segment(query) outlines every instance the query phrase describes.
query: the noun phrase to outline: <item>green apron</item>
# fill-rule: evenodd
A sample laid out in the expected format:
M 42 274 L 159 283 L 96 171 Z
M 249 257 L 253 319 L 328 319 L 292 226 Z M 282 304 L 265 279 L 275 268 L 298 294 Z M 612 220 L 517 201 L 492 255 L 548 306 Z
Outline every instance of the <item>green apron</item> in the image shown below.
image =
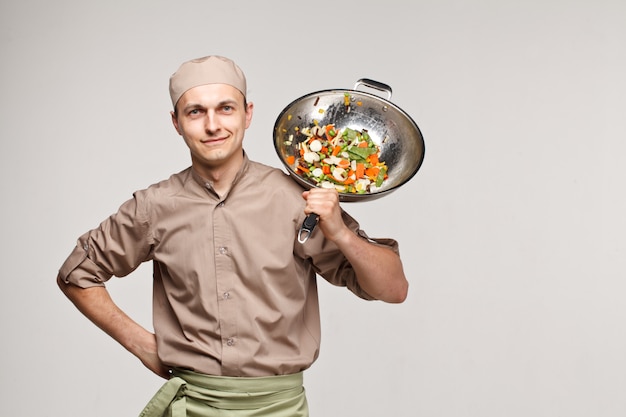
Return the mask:
M 253 417 L 257 416 L 270 417 L 308 417 L 308 407 L 303 384 L 303 373 L 289 375 L 264 377 L 230 377 L 212 376 L 179 369 L 173 371 L 173 377 L 164 384 L 145 407 L 138 417 Z

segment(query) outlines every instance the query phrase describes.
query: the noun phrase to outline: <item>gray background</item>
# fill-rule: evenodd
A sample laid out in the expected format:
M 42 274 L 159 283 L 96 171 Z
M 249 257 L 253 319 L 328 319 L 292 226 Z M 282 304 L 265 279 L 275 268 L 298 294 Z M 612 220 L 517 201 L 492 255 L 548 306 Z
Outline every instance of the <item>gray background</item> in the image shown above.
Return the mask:
M 458 0 L 314 1 L 212 2 L 3 0 L 0 5 L 1 96 L 0 152 L 2 268 L 0 287 L 2 416 L 135 416 L 162 383 L 134 358 L 80 315 L 55 287 L 56 272 L 80 235 L 116 210 L 133 192 L 189 166 L 188 150 L 170 124 L 167 79 L 182 61 L 211 53 L 233 57 L 247 73 L 250 99 L 257 107 L 244 144 L 251 158 L 279 167 L 271 142 L 273 122 L 286 104 L 310 91 L 352 87 L 358 78 L 368 77 L 391 85 L 393 102 L 411 115 L 420 127 L 427 143 L 425 165 L 409 184 L 382 200 L 344 205 L 372 236 L 398 238 L 411 286 L 408 301 L 400 306 L 365 302 L 321 281 L 323 336 L 321 358 L 304 377 L 313 416 L 481 416 L 626 416 L 625 208 L 626 148 L 626 3 L 621 0 L 463 1 Z M 146 264 L 130 277 L 109 284 L 114 299 L 137 320 L 150 329 L 151 267 Z

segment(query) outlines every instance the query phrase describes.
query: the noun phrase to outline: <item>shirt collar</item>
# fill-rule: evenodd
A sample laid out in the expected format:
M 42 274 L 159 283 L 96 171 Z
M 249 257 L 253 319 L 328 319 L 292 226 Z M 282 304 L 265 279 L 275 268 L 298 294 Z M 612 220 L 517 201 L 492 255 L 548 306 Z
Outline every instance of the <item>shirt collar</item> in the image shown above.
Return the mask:
M 219 198 L 225 199 L 227 197 L 228 193 L 223 196 L 218 195 L 213 188 L 211 181 L 201 176 L 192 166 L 191 171 L 193 179 L 201 186 L 206 189 Z M 250 161 L 244 149 L 243 154 L 243 161 L 241 166 L 235 177 L 231 186 L 230 191 L 237 184 L 247 171 L 250 165 Z

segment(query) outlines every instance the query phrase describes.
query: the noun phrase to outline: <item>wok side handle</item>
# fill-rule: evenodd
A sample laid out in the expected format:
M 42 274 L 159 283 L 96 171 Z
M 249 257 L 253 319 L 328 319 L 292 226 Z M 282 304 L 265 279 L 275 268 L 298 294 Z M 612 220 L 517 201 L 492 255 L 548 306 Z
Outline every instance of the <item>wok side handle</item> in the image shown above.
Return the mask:
M 306 242 L 313 232 L 319 220 L 319 215 L 312 213 L 307 216 L 303 222 L 298 234 L 298 241 L 302 244 Z
M 357 90 L 359 86 L 363 85 L 373 89 L 387 93 L 387 100 L 390 100 L 392 95 L 392 90 L 390 86 L 384 83 L 367 78 L 363 78 L 356 81 L 354 89 Z

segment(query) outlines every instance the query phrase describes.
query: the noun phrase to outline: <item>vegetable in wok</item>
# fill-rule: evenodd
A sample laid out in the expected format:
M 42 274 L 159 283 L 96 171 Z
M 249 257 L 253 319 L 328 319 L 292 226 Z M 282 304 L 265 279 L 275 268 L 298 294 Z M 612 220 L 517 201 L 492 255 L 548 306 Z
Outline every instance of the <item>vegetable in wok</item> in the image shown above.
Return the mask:
M 335 188 L 339 193 L 366 194 L 375 192 L 383 183 L 387 176 L 388 168 L 384 162 L 379 160 L 380 148 L 372 140 L 366 129 L 359 131 L 350 128 L 336 129 L 333 123 L 322 126 L 314 123 L 313 127 L 302 128 L 299 132 L 307 137 L 293 147 L 295 155 L 289 155 L 286 160 L 296 173 L 310 180 L 316 185 L 323 188 Z M 288 141 L 293 141 L 293 135 Z

